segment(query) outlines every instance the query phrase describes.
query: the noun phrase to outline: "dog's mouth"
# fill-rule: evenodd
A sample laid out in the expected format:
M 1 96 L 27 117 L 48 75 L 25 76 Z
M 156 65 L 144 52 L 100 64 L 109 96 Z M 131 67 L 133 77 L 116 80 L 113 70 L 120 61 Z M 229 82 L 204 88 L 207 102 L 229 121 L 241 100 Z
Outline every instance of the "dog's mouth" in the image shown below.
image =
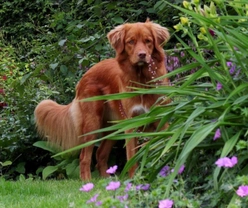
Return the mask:
M 144 60 L 141 60 L 137 62 L 138 67 L 139 66 L 143 66 L 148 64 L 148 62 Z
M 141 58 L 143 59 L 139 59 L 136 63 L 136 65 L 141 66 L 147 65 L 152 61 L 148 58 Z

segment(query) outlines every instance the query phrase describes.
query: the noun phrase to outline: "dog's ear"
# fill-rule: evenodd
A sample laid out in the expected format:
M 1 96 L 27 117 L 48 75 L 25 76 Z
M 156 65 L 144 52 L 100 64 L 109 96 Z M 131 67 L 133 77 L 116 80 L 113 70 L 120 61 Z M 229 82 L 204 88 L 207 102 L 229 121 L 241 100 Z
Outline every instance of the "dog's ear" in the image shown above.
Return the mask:
M 157 45 L 163 45 L 169 40 L 170 36 L 169 32 L 167 28 L 163 27 L 160 25 L 155 23 L 151 23 L 152 32 L 155 39 L 156 46 Z
M 116 52 L 120 54 L 124 49 L 124 45 L 125 29 L 125 25 L 121 25 L 116 27 L 108 33 L 107 37 L 111 45 L 115 50 Z

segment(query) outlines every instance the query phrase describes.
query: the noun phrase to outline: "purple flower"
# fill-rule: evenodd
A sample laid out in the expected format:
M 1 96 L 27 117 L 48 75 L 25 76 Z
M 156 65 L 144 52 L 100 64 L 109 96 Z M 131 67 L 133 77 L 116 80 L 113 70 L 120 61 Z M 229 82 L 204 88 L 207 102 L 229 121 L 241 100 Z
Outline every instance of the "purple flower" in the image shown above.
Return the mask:
M 115 190 L 119 188 L 120 186 L 120 182 L 119 181 L 115 182 L 111 181 L 113 182 L 110 182 L 106 188 L 106 190 Z
M 96 202 L 97 198 L 99 195 L 100 194 L 95 194 L 97 195 L 94 195 L 91 199 L 87 201 L 87 203 L 91 203 Z
M 218 91 L 222 89 L 222 84 L 219 82 L 218 81 L 216 88 L 217 92 Z
M 80 191 L 89 192 L 92 188 L 93 190 L 94 184 L 93 183 L 88 183 L 84 185 L 79 189 Z
M 236 72 L 235 77 L 236 79 L 238 77 L 240 73 L 240 69 Z
M 132 183 L 128 183 L 125 188 L 125 192 L 127 192 L 131 189 L 132 185 Z
M 178 174 L 182 174 L 183 170 L 184 172 L 185 166 L 186 165 L 183 165 L 179 168 L 178 173 Z M 171 172 L 174 172 L 174 169 L 172 169 Z
M 167 165 L 165 166 L 160 170 L 159 175 L 162 177 L 166 177 L 170 172 L 170 167 Z
M 137 192 L 138 190 L 142 190 L 146 191 L 150 188 L 150 184 L 139 184 L 141 185 L 137 185 L 136 188 Z
M 111 174 L 115 174 L 116 171 L 118 167 L 117 165 L 114 166 L 109 168 L 106 172 L 106 173 Z
M 218 159 L 215 163 L 218 167 L 222 167 L 231 168 L 235 166 L 238 162 L 238 160 L 236 156 L 234 156 L 231 158 L 226 157 Z
M 169 199 L 164 199 L 166 200 L 160 200 L 159 203 L 159 208 L 171 208 L 173 205 L 173 201 Z
M 185 168 L 185 165 L 183 165 L 179 168 L 178 173 L 178 174 L 182 174 Z
M 236 67 L 232 62 L 228 62 L 226 63 L 228 68 L 230 68 L 229 71 L 229 72 L 231 75 L 234 74 Z
M 248 196 L 248 185 L 241 185 L 243 186 L 239 186 L 238 190 L 236 191 L 237 195 L 239 195 L 241 197 Z
M 103 204 L 101 203 L 103 202 L 99 201 L 94 204 L 97 206 L 101 206 Z
M 218 128 L 215 133 L 213 140 L 215 141 L 217 139 L 221 137 L 221 132 L 219 128 Z
M 125 196 L 116 196 L 117 200 L 118 198 L 120 202 L 126 201 L 128 198 L 128 194 L 123 195 Z

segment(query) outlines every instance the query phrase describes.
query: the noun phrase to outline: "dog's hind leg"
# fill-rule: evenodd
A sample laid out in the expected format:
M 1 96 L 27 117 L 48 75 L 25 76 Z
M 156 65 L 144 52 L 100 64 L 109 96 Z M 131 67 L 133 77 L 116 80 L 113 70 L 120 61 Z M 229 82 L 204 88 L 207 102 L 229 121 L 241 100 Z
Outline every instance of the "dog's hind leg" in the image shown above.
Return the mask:
M 83 103 L 81 107 L 83 109 L 84 113 L 84 121 L 81 127 L 82 131 L 82 134 L 86 134 L 96 130 L 100 129 L 102 124 L 103 108 L 103 103 L 102 101 L 98 101 L 96 102 L 91 102 Z M 90 171 L 91 164 L 94 145 L 95 144 L 82 148 L 80 155 L 80 176 L 82 180 L 90 180 L 91 178 L 91 169 Z M 86 143 L 94 140 L 97 138 L 97 134 L 88 134 L 90 135 L 86 135 L 81 138 L 82 142 L 80 143 Z

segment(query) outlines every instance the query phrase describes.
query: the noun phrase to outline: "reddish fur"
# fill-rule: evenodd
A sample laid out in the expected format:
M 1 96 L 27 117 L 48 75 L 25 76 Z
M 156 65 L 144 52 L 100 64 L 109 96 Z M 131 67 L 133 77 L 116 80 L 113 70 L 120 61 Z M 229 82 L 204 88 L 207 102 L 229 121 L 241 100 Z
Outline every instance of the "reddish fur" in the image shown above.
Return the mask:
M 116 120 L 125 119 L 125 116 L 129 118 L 137 115 L 150 108 L 158 99 L 159 95 L 143 95 L 117 101 L 107 101 L 81 102 L 82 99 L 95 96 L 131 91 L 130 86 L 142 86 L 137 83 L 146 84 L 154 77 L 159 77 L 167 73 L 164 63 L 164 53 L 161 44 L 169 39 L 169 34 L 166 28 L 154 23 L 148 21 L 144 23 L 123 24 L 117 27 L 108 33 L 108 38 L 112 46 L 116 51 L 116 58 L 108 59 L 100 62 L 87 71 L 77 85 L 75 99 L 69 105 L 60 105 L 53 101 L 49 100 L 42 101 L 35 109 L 36 124 L 39 132 L 51 142 L 61 146 L 64 150 L 76 145 L 90 141 L 95 139 L 97 135 L 94 134 L 82 137 L 80 135 L 99 129 L 105 126 L 109 125 L 109 121 Z M 110 140 L 104 140 L 101 144 L 97 151 L 97 167 L 102 176 L 106 176 L 107 162 L 111 149 L 115 142 Z M 93 148 L 94 145 L 81 149 L 80 160 L 80 172 L 82 180 L 87 180 L 91 179 L 90 167 Z M 137 143 L 136 138 L 126 141 L 127 160 L 133 157 L 136 151 Z M 149 54 L 155 63 L 151 66 L 152 71 L 156 71 L 156 75 L 152 75 L 148 70 Z M 160 80 L 159 84 L 168 85 L 168 78 Z M 129 175 L 133 176 L 137 164 L 129 170 Z M 140 57 L 140 53 L 145 53 L 145 57 Z M 142 107 L 139 109 L 133 109 L 137 105 Z

